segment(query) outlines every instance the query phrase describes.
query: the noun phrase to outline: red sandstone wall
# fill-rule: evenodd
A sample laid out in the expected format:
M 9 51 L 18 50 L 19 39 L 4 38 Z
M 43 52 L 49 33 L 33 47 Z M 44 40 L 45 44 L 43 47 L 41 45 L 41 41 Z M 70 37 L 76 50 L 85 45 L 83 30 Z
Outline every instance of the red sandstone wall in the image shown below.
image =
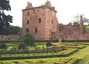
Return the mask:
M 52 11 L 48 9 L 46 9 L 46 19 L 45 32 L 45 38 L 50 39 L 54 38 L 53 37 L 53 32 L 56 32 L 57 30 L 57 25 L 56 12 Z
M 29 28 L 29 32 L 33 33 L 35 36 L 36 40 L 48 40 L 52 38 L 53 37 L 52 32 L 56 32 L 57 30 L 57 25 L 56 12 L 52 10 L 51 10 L 47 7 L 43 7 L 45 8 L 35 8 L 28 10 L 24 10 L 23 13 L 22 28 L 23 35 L 24 34 L 26 34 L 26 28 Z M 37 34 L 36 32 L 35 34 L 35 28 L 39 29 L 38 30 Z M 41 18 L 41 23 L 39 23 L 39 18 Z M 29 24 L 27 24 L 27 20 L 29 20 Z M 29 15 L 27 15 L 28 13 L 29 11 Z
M 44 40 L 45 39 L 44 35 L 45 37 L 45 27 L 44 29 L 45 23 L 45 9 L 38 9 L 40 8 L 37 9 L 27 10 L 23 12 L 23 26 L 22 24 L 23 28 L 23 34 L 27 33 L 26 32 L 26 28 L 29 28 L 29 31 L 34 34 L 36 39 L 39 40 Z M 39 29 L 37 31 L 37 33 L 35 33 L 35 28 Z M 39 23 L 39 18 L 41 18 L 41 23 Z M 29 20 L 29 24 L 27 24 L 27 20 Z M 29 15 L 26 14 L 29 12 Z

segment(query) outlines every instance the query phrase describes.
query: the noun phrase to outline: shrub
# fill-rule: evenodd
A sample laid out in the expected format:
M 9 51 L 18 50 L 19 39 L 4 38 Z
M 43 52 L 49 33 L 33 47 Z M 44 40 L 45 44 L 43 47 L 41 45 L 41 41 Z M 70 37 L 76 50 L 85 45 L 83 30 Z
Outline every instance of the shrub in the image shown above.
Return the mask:
M 25 44 L 19 44 L 18 49 L 26 49 L 26 48 Z
M 29 45 L 34 45 L 35 41 L 35 39 L 33 35 L 31 34 L 26 34 L 24 37 L 24 44 Z
M 49 41 L 47 41 L 46 44 L 46 46 L 52 46 L 52 43 Z
M 3 44 L 0 45 L 0 49 L 6 49 L 7 47 L 7 45 L 3 43 Z

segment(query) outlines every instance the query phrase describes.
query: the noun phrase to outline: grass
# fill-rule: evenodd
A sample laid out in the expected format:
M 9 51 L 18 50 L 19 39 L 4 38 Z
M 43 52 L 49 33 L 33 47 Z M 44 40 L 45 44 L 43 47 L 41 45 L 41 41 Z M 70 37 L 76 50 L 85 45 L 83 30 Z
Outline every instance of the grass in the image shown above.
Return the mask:
M 30 59 L 17 60 L 13 60 L 7 61 L 9 60 L 1 61 L 0 62 L 7 63 L 12 63 L 17 62 L 23 64 L 31 63 L 32 64 L 42 64 L 40 63 L 45 64 L 63 64 L 68 63 L 66 64 L 72 63 L 76 61 L 76 58 L 45 58 L 47 59 L 43 58 L 41 59 L 34 59 L 28 60 Z
M 78 64 L 89 64 L 89 54 L 87 54 L 83 57 L 83 60 L 82 58 Z
M 89 26 L 85 26 L 85 30 L 89 30 Z
M 56 42 L 58 43 L 52 43 L 53 45 L 62 46 L 68 46 L 66 47 L 70 46 L 72 48 L 68 48 L 67 51 L 64 52 L 64 51 L 56 53 L 50 53 L 46 54 L 48 55 L 52 54 L 53 55 L 54 54 L 55 55 L 59 53 L 60 54 L 64 53 L 65 54 L 66 54 L 71 51 L 68 49 L 72 49 L 72 50 L 76 48 L 74 47 L 78 47 L 78 48 L 86 45 L 86 47 L 84 48 L 78 49 L 78 51 L 73 54 L 69 55 L 71 56 L 64 57 L 60 57 L 48 58 L 34 59 L 24 59 L 20 60 L 22 59 L 16 60 L 8 60 L 10 61 L 6 60 L 2 60 L 0 61 L 1 63 L 0 64 L 2 64 L 3 61 L 3 64 L 13 64 L 14 63 L 15 64 L 17 62 L 20 64 L 29 64 L 27 63 L 32 64 L 41 64 L 39 63 L 48 64 L 65 64 L 65 62 L 68 62 L 66 64 L 71 64 L 77 60 L 78 59 L 83 59 L 78 63 L 81 64 L 88 64 L 89 62 L 89 53 L 88 55 L 89 51 L 89 45 L 88 47 L 89 43 L 87 42 L 62 42 L 64 43 L 60 42 Z M 36 45 L 38 46 L 35 46 L 39 49 L 42 49 L 42 47 L 46 48 L 46 43 L 45 42 L 41 43 L 43 42 L 37 42 Z M 17 43 L 13 43 L 13 44 L 8 43 L 7 42 L 8 48 L 16 47 L 19 45 Z M 16 57 L 21 56 L 27 56 L 27 58 L 30 54 L 18 54 L 16 55 L 15 56 L 15 57 L 18 56 Z M 44 56 L 43 55 L 46 55 L 45 53 L 42 55 L 42 54 L 42 53 L 39 54 L 35 53 L 30 55 L 33 56 L 40 55 Z M 28 47 L 30 49 L 28 50 L 35 49 L 35 47 L 30 47 L 32 46 Z M 13 57 L 15 55 L 12 54 L 11 53 L 10 58 L 12 56 Z M 8 55 L 3 55 L 3 57 L 8 57 Z M 72 60 L 69 59 L 73 58 L 72 59 Z M 76 45 L 78 46 L 75 46 Z
M 79 51 L 74 53 L 75 54 L 73 54 L 68 57 L 73 57 L 81 59 L 89 52 L 89 46 L 87 46 L 83 49 L 79 49 Z

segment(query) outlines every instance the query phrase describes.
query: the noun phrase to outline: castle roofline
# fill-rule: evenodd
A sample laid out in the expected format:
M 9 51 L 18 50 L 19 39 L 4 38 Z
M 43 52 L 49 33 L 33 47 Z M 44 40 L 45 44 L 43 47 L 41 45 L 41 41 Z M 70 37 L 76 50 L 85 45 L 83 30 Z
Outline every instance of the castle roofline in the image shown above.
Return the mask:
M 51 8 L 47 6 L 37 6 L 39 7 L 35 7 L 24 9 L 21 11 L 29 10 L 33 10 L 39 8 L 44 8 L 42 9 L 47 8 L 51 10 L 51 11 L 58 12 L 56 10 L 51 7 Z

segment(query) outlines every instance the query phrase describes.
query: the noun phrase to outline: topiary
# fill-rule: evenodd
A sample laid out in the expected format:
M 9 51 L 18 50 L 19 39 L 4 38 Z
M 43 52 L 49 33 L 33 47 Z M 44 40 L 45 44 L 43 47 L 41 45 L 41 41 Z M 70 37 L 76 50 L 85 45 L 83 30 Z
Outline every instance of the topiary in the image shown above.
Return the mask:
M 3 43 L 3 44 L 0 45 L 0 49 L 7 49 L 7 45 Z
M 46 46 L 52 46 L 52 43 L 49 41 L 47 41 L 46 44 Z
M 24 44 L 29 45 L 34 45 L 35 41 L 35 39 L 33 35 L 31 34 L 26 34 L 24 37 Z
M 18 49 L 22 50 L 20 49 L 26 49 L 26 48 L 25 44 L 19 44 Z

